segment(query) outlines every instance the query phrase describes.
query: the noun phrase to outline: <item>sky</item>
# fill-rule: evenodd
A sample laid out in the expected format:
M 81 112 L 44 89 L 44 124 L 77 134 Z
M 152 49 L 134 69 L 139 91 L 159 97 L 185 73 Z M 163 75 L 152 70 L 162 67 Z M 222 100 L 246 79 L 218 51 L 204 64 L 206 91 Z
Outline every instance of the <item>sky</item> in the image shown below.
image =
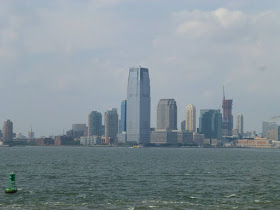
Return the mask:
M 233 111 L 234 117 L 239 113 L 243 113 L 245 130 L 261 132 L 261 122 L 280 114 L 278 83 L 280 76 L 279 64 L 280 36 L 280 0 L 163 0 L 52 0 L 2 0 L 0 10 L 0 126 L 9 118 L 14 122 L 14 132 L 26 135 L 32 126 L 36 137 L 62 134 L 64 130 L 70 130 L 73 123 L 87 123 L 88 114 L 94 110 L 104 113 L 107 109 L 116 108 L 120 111 L 121 100 L 126 99 L 126 92 L 129 67 L 140 65 L 149 68 L 151 84 L 151 126 L 156 127 L 156 108 L 160 98 L 175 98 L 178 108 L 178 128 L 185 117 L 185 109 L 188 104 L 195 104 L 198 118 L 200 109 L 221 109 L 223 91 L 221 87 L 225 86 L 226 98 L 233 99 Z

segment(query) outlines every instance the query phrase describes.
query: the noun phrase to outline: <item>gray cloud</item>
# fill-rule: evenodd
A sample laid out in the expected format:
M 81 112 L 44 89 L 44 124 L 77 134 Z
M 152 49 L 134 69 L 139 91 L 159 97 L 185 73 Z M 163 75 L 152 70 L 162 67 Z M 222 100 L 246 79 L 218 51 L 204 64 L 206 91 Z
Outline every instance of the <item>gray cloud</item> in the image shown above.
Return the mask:
M 168 0 L 162 5 L 162 11 L 155 12 L 157 3 L 115 0 L 105 1 L 54 1 L 46 3 L 42 1 L 4 2 L 0 9 L 3 18 L 0 23 L 0 81 L 2 104 L 0 119 L 0 124 L 8 117 L 14 121 L 16 132 L 26 133 L 31 123 L 38 135 L 57 134 L 70 127 L 72 123 L 86 122 L 88 113 L 93 109 L 103 112 L 112 107 L 119 108 L 121 100 L 126 97 L 126 89 L 129 66 L 140 64 L 149 68 L 152 88 L 152 124 L 155 125 L 157 101 L 161 98 L 176 98 L 179 107 L 178 120 L 183 120 L 185 107 L 191 102 L 199 108 L 221 108 L 222 86 L 226 86 L 227 96 L 234 98 L 234 113 L 244 113 L 247 130 L 259 129 L 262 120 L 279 113 L 278 108 L 279 101 L 276 96 L 277 79 L 280 75 L 278 70 L 279 28 L 279 12 L 271 10 L 249 12 L 234 5 L 235 9 L 225 8 L 184 10 L 184 8 L 174 10 Z M 145 8 L 148 3 L 153 7 L 143 13 L 141 7 Z M 132 12 L 126 9 L 136 5 L 140 8 Z

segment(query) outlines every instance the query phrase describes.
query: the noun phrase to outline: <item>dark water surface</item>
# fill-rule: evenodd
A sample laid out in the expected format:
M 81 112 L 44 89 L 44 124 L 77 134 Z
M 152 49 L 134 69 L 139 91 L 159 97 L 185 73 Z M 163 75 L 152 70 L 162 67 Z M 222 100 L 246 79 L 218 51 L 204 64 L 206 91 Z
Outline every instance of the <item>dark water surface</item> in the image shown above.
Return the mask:
M 280 209 L 280 150 L 266 149 L 214 149 L 192 148 L 104 148 L 82 147 L 17 147 L 5 148 L 1 147 L 0 152 L 0 208 L 39 209 L 150 209 L 158 208 L 167 209 Z M 19 192 L 13 195 L 5 194 L 4 190 L 8 183 L 8 175 L 11 170 L 15 172 Z

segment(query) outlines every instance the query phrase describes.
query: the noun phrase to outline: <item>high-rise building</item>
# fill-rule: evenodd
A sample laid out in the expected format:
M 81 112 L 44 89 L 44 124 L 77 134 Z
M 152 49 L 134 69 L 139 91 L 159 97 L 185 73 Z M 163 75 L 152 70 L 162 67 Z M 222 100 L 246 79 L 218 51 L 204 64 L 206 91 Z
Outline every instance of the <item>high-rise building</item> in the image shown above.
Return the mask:
M 123 100 L 121 103 L 121 132 L 119 133 L 126 132 L 127 128 L 126 129 L 127 119 L 127 100 Z
M 273 130 L 278 126 L 276 122 L 272 121 L 263 121 L 262 124 L 262 136 L 266 138 L 267 136 L 268 131 Z
M 243 138 L 244 131 L 243 116 L 242 114 L 238 114 L 236 118 L 236 127 L 238 134 L 239 137 L 242 138 Z
M 176 101 L 173 99 L 160 99 L 159 103 L 158 101 L 157 112 L 157 129 L 162 129 L 177 130 L 177 108 Z
M 33 131 L 32 132 L 32 128 L 31 131 L 28 131 L 28 139 L 30 139 L 30 140 L 35 138 L 35 135 Z
M 186 121 L 185 126 L 186 124 L 186 131 L 192 132 L 195 133 L 196 131 L 196 108 L 193 104 L 189 104 L 186 109 Z
M 221 131 L 222 125 L 222 115 L 220 112 L 220 110 L 206 109 L 207 110 L 202 110 L 200 111 L 199 126 L 199 133 L 205 135 L 205 138 L 210 139 L 221 139 L 222 129 Z
M 135 142 L 139 144 L 146 144 L 150 142 L 150 108 L 151 104 L 150 93 L 150 85 L 149 72 L 147 68 L 138 67 L 134 67 L 129 69 L 129 73 L 127 95 L 127 142 Z
M 9 120 L 8 120 L 4 122 L 3 129 L 3 142 L 5 142 L 12 141 L 13 139 L 13 123 Z
M 83 131 L 85 132 L 87 129 L 86 124 L 72 124 L 72 129 L 74 132 Z
M 181 131 L 186 131 L 186 121 L 185 120 L 181 122 Z
M 116 139 L 118 132 L 118 123 L 119 119 L 118 118 L 117 109 L 115 108 L 111 109 L 113 110 L 108 110 L 105 114 L 104 119 L 105 117 L 105 143 L 108 144 L 109 144 Z
M 225 99 L 225 94 L 223 94 L 222 108 L 223 108 L 222 132 L 223 136 L 232 136 L 233 125 L 233 121 L 232 108 L 233 100 L 231 99 Z
M 93 135 L 97 136 L 101 136 L 102 134 L 102 114 L 96 111 L 93 111 L 89 114 L 88 119 L 88 136 L 93 136 Z

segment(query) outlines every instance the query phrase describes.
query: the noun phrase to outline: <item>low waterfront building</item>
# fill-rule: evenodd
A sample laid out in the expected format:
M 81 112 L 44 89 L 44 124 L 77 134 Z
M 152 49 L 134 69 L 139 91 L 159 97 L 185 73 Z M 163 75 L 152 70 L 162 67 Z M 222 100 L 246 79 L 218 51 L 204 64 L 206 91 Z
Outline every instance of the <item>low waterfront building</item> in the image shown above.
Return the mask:
M 151 143 L 156 144 L 160 144 L 160 145 L 164 144 L 171 145 L 187 145 L 192 146 L 197 144 L 193 141 L 194 135 L 194 134 L 190 132 L 178 130 L 170 130 L 162 129 L 158 129 L 154 131 L 151 131 Z M 200 137 L 204 136 L 200 134 Z
M 177 131 L 177 141 L 179 144 L 186 145 L 194 145 L 193 138 L 193 133 L 185 131 Z
M 163 145 L 161 144 L 174 145 L 178 144 L 177 133 L 178 132 L 173 132 L 170 130 L 162 129 L 158 129 L 154 131 L 151 131 L 150 137 L 151 139 L 151 143 L 156 144 Z
M 193 134 L 193 141 L 196 145 L 201 146 L 205 145 L 204 144 L 204 138 L 205 140 L 204 134 L 194 133 Z
M 31 139 L 30 138 L 29 143 L 33 145 L 43 146 L 47 146 L 54 145 L 54 139 L 52 138 L 39 138 L 35 139 Z
M 62 136 L 56 136 L 55 139 L 54 144 L 55 146 L 66 145 L 75 145 L 74 139 L 71 137 L 64 135 Z
M 236 146 L 239 147 L 256 148 L 272 148 L 272 141 L 271 141 L 266 138 L 262 138 L 258 137 L 259 138 L 251 139 L 245 139 L 237 140 L 237 142 Z
M 101 145 L 102 143 L 101 137 L 99 136 L 82 136 L 84 137 L 80 137 L 80 144 L 86 146 Z

